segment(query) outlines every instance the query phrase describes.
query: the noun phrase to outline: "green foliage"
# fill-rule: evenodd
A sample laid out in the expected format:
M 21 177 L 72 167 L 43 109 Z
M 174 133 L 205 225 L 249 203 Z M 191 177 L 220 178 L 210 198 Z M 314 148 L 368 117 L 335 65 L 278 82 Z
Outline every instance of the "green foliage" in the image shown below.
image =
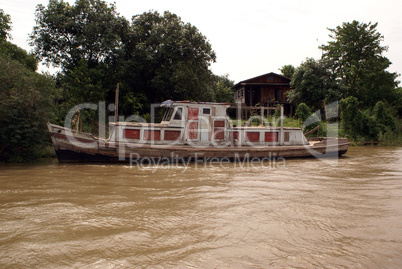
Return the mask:
M 213 83 L 214 100 L 212 100 L 216 102 L 227 103 L 234 103 L 234 93 L 232 89 L 233 85 L 234 87 L 234 82 L 231 80 L 229 80 L 228 75 L 222 76 L 216 76 L 215 74 Z
M 381 130 L 384 130 L 381 132 L 384 132 L 388 130 L 395 131 L 396 127 L 394 118 L 393 118 L 391 113 L 383 101 L 380 101 L 374 106 L 373 111 L 373 117 L 375 118 L 376 122 Z
M 402 119 L 398 118 L 395 118 L 395 129 L 394 131 L 388 130 L 384 132 L 381 132 L 379 136 L 379 141 L 381 141 L 381 145 L 386 146 L 402 146 Z
M 48 139 L 46 124 L 53 116 L 53 98 L 55 90 L 54 86 L 54 82 L 51 77 L 38 74 L 28 69 L 22 64 L 3 55 L 0 55 L 0 127 L 0 161 L 8 161 L 17 162 L 33 160 L 38 157 L 38 152 L 46 146 Z
M 295 114 L 296 118 L 303 122 L 304 122 L 309 118 L 311 114 L 310 110 L 306 104 L 304 103 L 300 103 L 297 107 Z
M 0 127 L 0 161 L 19 162 L 36 160 L 44 155 L 46 151 L 45 149 L 48 144 L 48 136 L 46 124 L 48 120 L 53 119 L 54 103 L 54 97 L 56 93 L 55 83 L 52 77 L 48 75 L 41 75 L 35 72 L 37 68 L 37 61 L 35 57 L 29 54 L 24 50 L 6 40 L 9 36 L 8 32 L 11 28 L 10 16 L 4 14 L 3 10 L 0 10 Z
M 314 110 L 323 109 L 327 103 L 330 103 L 340 98 L 340 86 L 329 71 L 325 68 L 324 62 L 315 60 L 311 58 L 301 64 L 296 70 L 292 77 L 291 84 L 292 89 L 288 93 L 288 97 L 291 102 L 298 104 L 304 102 Z
M 160 102 L 166 99 L 212 101 L 216 99 L 228 99 L 227 82 L 218 80 L 215 85 L 215 79 L 209 67 L 216 57 L 210 45 L 197 28 L 188 23 L 184 23 L 177 15 L 167 12 L 162 15 L 156 12 L 147 12 L 133 17 L 131 23 L 117 14 L 115 5 L 101 0 L 77 0 L 74 5 L 58 0 L 50 0 L 48 6 L 38 5 L 36 12 L 37 25 L 31 35 L 31 44 L 35 47 L 34 51 L 37 57 L 49 64 L 61 67 L 62 72 L 58 74 L 58 83 L 63 89 L 63 100 L 71 106 L 84 102 L 96 103 L 102 101 L 113 103 L 116 84 L 120 83 L 119 105 L 120 111 L 129 115 L 135 112 L 144 113 L 149 109 L 151 103 Z
M 281 115 L 281 113 L 280 109 L 276 109 L 274 112 L 273 117 L 277 119 L 279 119 Z M 278 104 L 274 106 L 280 108 L 280 105 Z
M 122 42 L 128 31 L 129 22 L 117 14 L 114 4 L 110 4 L 100 0 L 77 0 L 74 5 L 58 0 L 50 0 L 48 6 L 38 5 L 36 11 L 36 25 L 30 37 L 36 56 L 48 64 L 61 67 L 61 71 L 57 76 L 57 83 L 62 89 L 61 97 L 59 101 L 61 104 L 57 114 L 59 123 L 63 123 L 66 113 L 73 107 L 81 103 L 97 103 L 101 101 L 108 103 L 114 102 L 114 93 L 116 85 L 121 79 L 122 67 L 118 60 L 122 53 Z M 98 118 L 93 112 L 86 111 L 81 114 L 83 125 L 87 122 L 96 122 Z M 120 97 L 124 101 L 126 92 L 122 91 Z M 88 129 L 94 129 L 91 123 Z
M 100 65 L 94 66 L 91 68 L 89 67 L 88 62 L 82 59 L 76 65 L 76 67 L 69 69 L 64 76 L 59 76 L 59 82 L 65 89 L 64 93 L 64 97 L 66 101 L 70 107 L 74 106 L 74 105 L 86 102 L 92 102 L 96 103 L 106 99 L 108 89 L 104 89 L 104 81 L 107 76 L 107 68 L 105 68 Z
M 23 49 L 7 41 L 4 42 L 0 44 L 0 54 L 9 58 L 13 60 L 15 60 L 24 65 L 24 67 L 33 72 L 37 70 L 38 62 L 34 55 L 30 54 L 29 54 Z
M 362 114 L 359 110 L 358 107 L 359 103 L 356 97 L 349 97 L 340 101 L 341 117 L 344 130 L 345 134 L 352 138 L 356 140 L 361 131 L 361 127 L 359 126 L 361 122 Z M 354 123 L 356 122 L 357 124 Z
M 183 99 L 192 100 L 211 101 L 215 98 L 211 86 L 214 77 L 209 69 L 210 64 L 215 61 L 216 56 L 205 36 L 200 33 L 197 28 L 188 23 L 185 23 L 176 15 L 166 11 L 162 16 L 157 12 L 148 12 L 133 17 L 129 38 L 125 47 L 125 52 L 128 69 L 132 75 L 127 84 L 133 88 L 144 92 L 150 102 L 159 102 L 168 99 L 178 100 Z
M 262 124 L 261 119 L 261 117 L 256 115 L 252 116 L 248 119 L 248 125 L 251 126 L 260 126 Z
M 303 132 L 307 132 L 315 128 L 319 125 L 322 125 L 322 123 L 316 114 L 317 113 L 311 113 L 310 108 L 304 103 L 300 103 L 297 107 L 295 115 L 299 122 L 300 123 L 298 124 L 303 123 Z
M 295 71 L 295 67 L 292 65 L 283 65 L 285 66 L 281 66 L 283 67 L 279 69 L 281 71 L 282 75 L 283 75 L 289 78 L 293 78 L 292 77 Z
M 398 131 L 396 127 L 396 120 L 392 115 L 390 110 L 383 101 L 378 101 L 372 111 L 369 109 L 362 111 L 359 107 L 359 101 L 354 97 L 349 97 L 340 101 L 341 110 L 341 118 L 345 133 L 347 136 L 356 141 L 363 140 L 378 140 L 382 141 L 383 139 L 387 140 L 391 137 L 398 137 Z
M 80 65 L 79 60 L 84 59 L 90 67 L 95 64 L 112 62 L 117 56 L 118 51 L 121 44 L 121 36 L 127 27 L 128 22 L 117 15 L 114 4 L 108 5 L 105 1 L 97 0 L 77 0 L 73 6 L 67 2 L 56 0 L 50 0 L 48 6 L 38 5 L 36 11 L 36 25 L 30 37 L 31 41 L 31 45 L 35 47 L 34 51 L 38 58 L 45 61 L 46 63 L 61 67 L 65 70 Z
M 0 43 L 1 43 L 7 40 L 7 38 L 10 38 L 11 24 L 11 18 L 9 14 L 5 14 L 3 9 L 0 9 Z
M 399 117 L 402 118 L 402 88 L 400 87 L 399 87 L 395 89 L 395 99 L 391 103 L 395 108 Z
M 297 104 L 304 102 L 315 110 L 320 109 L 322 118 L 325 114 L 324 106 L 338 99 L 344 98 L 340 103 L 342 124 L 346 136 L 356 141 L 363 140 L 376 140 L 386 137 L 391 137 L 396 132 L 395 121 L 392 115 L 397 113 L 401 115 L 402 94 L 400 88 L 397 88 L 396 73 L 391 73 L 386 70 L 392 63 L 382 55 L 389 48 L 381 45 L 383 37 L 376 29 L 378 24 L 367 24 L 354 21 L 350 23 L 344 23 L 334 29 L 330 29 L 332 41 L 320 47 L 323 51 L 323 56 L 321 60 L 308 59 L 297 68 L 292 77 L 291 85 L 293 89 L 288 94 L 289 100 Z
M 358 140 L 361 138 L 369 140 L 378 140 L 378 138 L 380 131 L 374 118 L 370 116 L 367 112 L 362 112 L 359 108 L 359 100 L 355 97 L 348 97 L 347 99 L 342 99 L 340 103 L 341 115 L 342 122 L 345 134 L 349 137 L 354 140 Z
M 323 60 L 328 66 L 329 70 L 336 75 L 336 78 L 342 81 L 343 86 L 343 98 L 353 96 L 359 98 L 361 107 L 366 108 L 373 107 L 378 100 L 382 100 L 391 102 L 395 97 L 396 73 L 391 73 L 386 70 L 392 62 L 381 54 L 389 48 L 380 44 L 384 37 L 377 31 L 377 23 L 371 24 L 361 23 L 357 21 L 349 23 L 344 23 L 334 29 L 328 29 L 331 32 L 330 37 L 334 40 L 320 47 L 323 51 Z

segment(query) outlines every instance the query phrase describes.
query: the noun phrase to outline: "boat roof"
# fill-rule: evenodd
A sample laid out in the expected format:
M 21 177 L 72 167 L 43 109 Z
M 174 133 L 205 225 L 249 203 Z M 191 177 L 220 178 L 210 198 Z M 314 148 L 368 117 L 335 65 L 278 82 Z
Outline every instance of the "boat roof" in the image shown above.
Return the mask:
M 216 106 L 220 106 L 218 105 L 225 106 L 230 106 L 230 104 L 229 103 L 225 103 L 207 102 L 193 102 L 185 100 L 183 101 L 177 101 L 167 100 L 163 102 L 162 101 L 161 107 L 169 107 L 172 105 L 199 105 Z

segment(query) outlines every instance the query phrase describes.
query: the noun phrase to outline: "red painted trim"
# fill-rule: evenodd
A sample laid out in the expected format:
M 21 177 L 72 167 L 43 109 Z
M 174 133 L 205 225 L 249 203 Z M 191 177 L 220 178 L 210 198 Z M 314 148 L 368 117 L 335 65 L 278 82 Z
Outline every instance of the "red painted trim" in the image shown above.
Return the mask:
M 164 133 L 164 140 L 172 141 L 177 140 L 180 138 L 181 131 L 175 131 L 165 130 Z
M 198 108 L 194 108 L 188 107 L 188 120 L 198 120 L 198 114 L 199 110 Z
M 216 140 L 220 140 L 224 139 L 224 131 L 226 131 L 222 128 L 217 128 L 219 129 L 215 129 L 214 132 L 214 139 Z
M 225 127 L 225 121 L 221 120 L 223 121 L 218 120 L 220 121 L 214 121 L 214 127 Z
M 278 132 L 265 132 L 265 142 L 278 142 Z
M 198 122 L 189 122 L 188 125 L 188 139 L 198 139 Z
M 124 129 L 123 137 L 129 139 L 140 139 L 140 130 L 138 129 Z
M 144 130 L 144 140 L 160 140 L 160 130 Z
M 247 132 L 246 135 L 246 140 L 250 142 L 259 142 L 260 134 L 259 132 Z

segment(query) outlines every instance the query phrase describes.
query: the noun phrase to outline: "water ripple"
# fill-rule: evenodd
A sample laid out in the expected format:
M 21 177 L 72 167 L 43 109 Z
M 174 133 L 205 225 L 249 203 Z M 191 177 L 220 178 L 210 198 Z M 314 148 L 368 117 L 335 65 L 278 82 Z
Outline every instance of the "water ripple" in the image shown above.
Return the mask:
M 187 167 L 184 173 L 181 168 L 162 167 L 155 171 L 121 165 L 63 165 L 55 164 L 4 166 L 0 168 L 0 268 L 133 268 L 137 267 L 160 268 L 386 268 L 398 268 L 402 266 L 402 148 L 352 148 L 345 158 L 339 159 L 336 166 L 317 160 L 288 160 L 281 169 L 268 166 L 257 168 L 226 164 L 221 167 Z

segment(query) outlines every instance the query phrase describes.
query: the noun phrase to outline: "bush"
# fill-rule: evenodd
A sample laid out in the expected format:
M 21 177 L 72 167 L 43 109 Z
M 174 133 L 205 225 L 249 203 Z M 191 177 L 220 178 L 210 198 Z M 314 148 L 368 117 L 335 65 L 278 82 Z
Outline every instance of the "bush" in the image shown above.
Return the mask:
M 373 115 L 382 133 L 384 133 L 388 131 L 395 131 L 396 127 L 395 123 L 395 119 L 392 116 L 390 111 L 386 107 L 384 102 L 380 101 L 378 101 L 373 110 Z
M 46 124 L 53 115 L 52 110 L 54 106 L 52 103 L 52 98 L 54 91 L 54 82 L 51 78 L 36 73 L 30 70 L 20 63 L 0 54 L 0 155 L 0 161 L 19 162 L 35 160 L 40 157 L 40 152 L 47 144 L 49 140 Z
M 341 118 L 345 133 L 346 136 L 356 141 L 360 139 L 371 140 L 378 140 L 380 132 L 376 119 L 370 115 L 369 111 L 364 111 L 359 110 L 359 100 L 355 97 L 349 97 L 345 99 L 342 99 L 340 103 L 341 113 Z
M 304 103 L 300 103 L 297 107 L 295 114 L 296 118 L 297 118 L 302 122 L 304 122 L 310 117 L 311 113 L 309 107 Z
M 297 108 L 296 111 L 295 116 L 298 118 L 299 122 L 303 122 L 303 132 L 307 132 L 315 128 L 320 125 L 322 126 L 322 123 L 318 117 L 315 113 L 313 115 L 310 111 L 310 108 L 304 103 L 300 103 Z M 322 135 L 322 131 L 321 130 L 320 135 Z

